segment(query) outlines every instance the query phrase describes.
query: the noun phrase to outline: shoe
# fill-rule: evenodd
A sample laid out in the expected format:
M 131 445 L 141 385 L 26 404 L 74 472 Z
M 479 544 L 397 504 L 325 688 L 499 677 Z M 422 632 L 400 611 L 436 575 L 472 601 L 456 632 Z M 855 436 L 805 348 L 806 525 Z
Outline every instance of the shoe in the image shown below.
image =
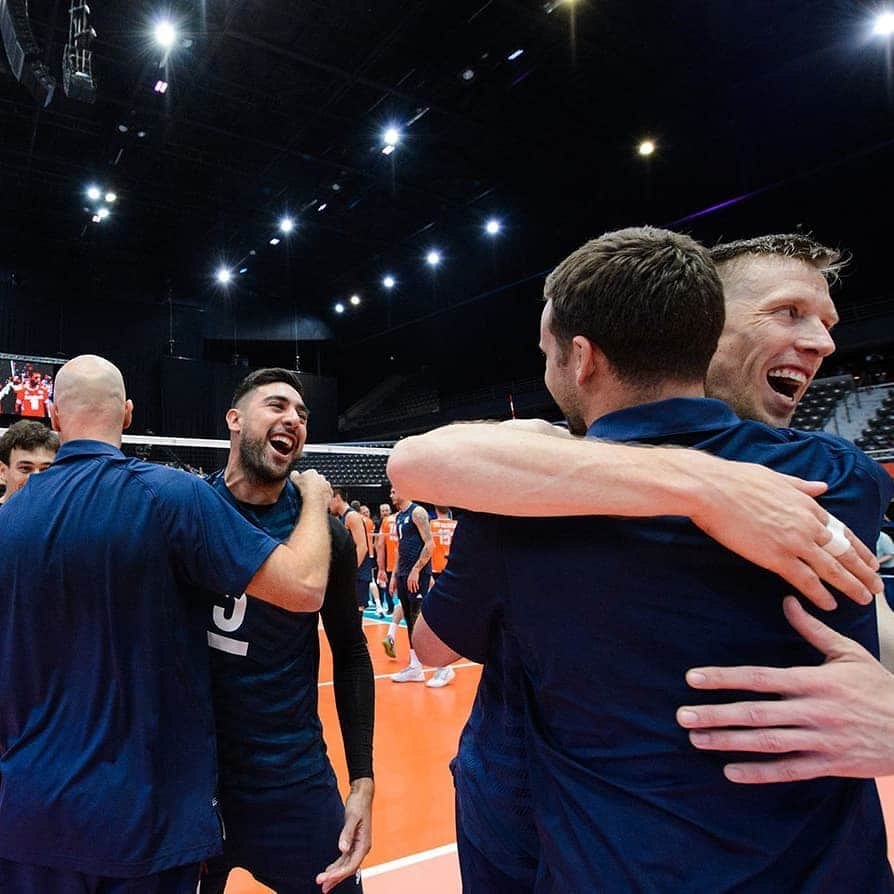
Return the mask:
M 407 668 L 391 676 L 392 681 L 400 683 L 407 682 L 424 682 L 425 678 L 424 673 L 421 667 L 408 666 Z
M 431 678 L 426 682 L 426 686 L 430 688 L 440 688 L 445 686 L 451 682 L 455 677 L 455 672 L 450 666 L 437 668 Z
M 391 658 L 396 658 L 395 644 L 392 636 L 388 635 L 382 639 L 382 645 L 387 656 Z

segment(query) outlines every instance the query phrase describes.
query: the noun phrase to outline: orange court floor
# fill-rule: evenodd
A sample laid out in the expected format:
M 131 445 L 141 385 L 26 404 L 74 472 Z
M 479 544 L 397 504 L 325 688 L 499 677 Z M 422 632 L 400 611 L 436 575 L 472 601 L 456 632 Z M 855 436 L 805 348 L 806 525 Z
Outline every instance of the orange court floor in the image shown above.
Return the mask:
M 373 807 L 373 846 L 362 866 L 364 894 L 458 894 L 461 890 L 455 843 L 453 787 L 448 765 L 455 753 L 459 734 L 470 710 L 480 675 L 480 665 L 466 662 L 457 663 L 455 680 L 441 689 L 431 689 L 420 683 L 395 684 L 389 676 L 407 665 L 408 646 L 406 628 L 400 627 L 397 639 L 397 660 L 387 658 L 380 643 L 388 624 L 367 618 L 364 623 L 376 678 L 376 715 L 374 761 L 377 789 Z M 321 655 L 319 705 L 328 748 L 343 794 L 347 789 L 347 776 L 333 693 L 331 655 L 325 635 L 321 635 Z M 246 871 L 236 868 L 228 880 L 225 894 L 270 894 L 270 889 L 254 880 Z M 894 777 L 880 779 L 878 783 L 887 824 L 894 829 Z M 894 835 L 889 835 L 889 859 L 894 860 Z

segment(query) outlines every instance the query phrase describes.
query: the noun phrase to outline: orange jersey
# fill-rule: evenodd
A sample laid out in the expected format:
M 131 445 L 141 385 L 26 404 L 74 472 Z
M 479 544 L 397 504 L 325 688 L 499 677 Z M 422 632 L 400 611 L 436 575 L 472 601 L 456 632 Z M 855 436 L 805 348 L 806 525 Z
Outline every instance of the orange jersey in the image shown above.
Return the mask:
M 33 387 L 27 384 L 19 394 L 20 409 L 20 413 L 23 417 L 44 418 L 48 415 L 47 405 L 49 401 L 49 391 L 45 386 L 41 385 Z
M 379 532 L 380 536 L 384 538 L 386 554 L 386 566 L 385 571 L 390 572 L 394 570 L 396 561 L 398 544 L 398 537 L 395 522 L 395 516 L 391 515 L 382 519 Z
M 451 519 L 435 518 L 430 521 L 430 525 L 433 539 L 433 550 L 431 560 L 433 573 L 438 574 L 442 572 L 446 566 L 454 531 L 457 524 L 456 520 Z
M 375 526 L 371 518 L 365 516 L 361 516 L 365 528 L 367 541 L 368 555 L 374 559 L 376 554 L 375 552 L 373 538 Z

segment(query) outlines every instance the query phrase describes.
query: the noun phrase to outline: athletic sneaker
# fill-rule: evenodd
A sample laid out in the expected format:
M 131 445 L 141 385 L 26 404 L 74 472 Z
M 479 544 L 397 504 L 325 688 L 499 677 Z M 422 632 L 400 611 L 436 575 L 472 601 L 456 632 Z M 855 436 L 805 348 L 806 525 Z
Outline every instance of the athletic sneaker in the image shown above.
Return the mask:
M 393 659 L 396 658 L 396 655 L 394 639 L 391 635 L 387 635 L 382 641 L 382 645 L 387 656 Z
M 437 668 L 431 678 L 426 682 L 426 686 L 432 688 L 440 688 L 445 686 L 455 678 L 455 672 L 450 666 Z
M 391 676 L 392 681 L 400 683 L 407 682 L 424 682 L 425 678 L 424 673 L 421 667 L 408 666 L 403 670 Z

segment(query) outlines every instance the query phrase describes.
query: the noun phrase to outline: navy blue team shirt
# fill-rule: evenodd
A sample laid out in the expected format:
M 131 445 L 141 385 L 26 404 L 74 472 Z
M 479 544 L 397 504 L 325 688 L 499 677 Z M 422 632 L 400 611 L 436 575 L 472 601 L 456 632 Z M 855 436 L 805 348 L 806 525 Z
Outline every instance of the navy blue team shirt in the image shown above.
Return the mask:
M 370 658 L 355 601 L 356 549 L 349 531 L 334 518 L 330 518 L 332 553 L 327 589 L 321 612 L 291 613 L 238 591 L 238 595 L 214 595 L 208 629 L 222 789 L 246 792 L 291 786 L 325 773 L 332 774 L 318 712 L 319 644 L 318 623 L 321 614 L 332 649 L 337 701 L 349 699 L 351 720 L 342 724 L 350 779 L 372 776 L 372 736 L 374 691 Z M 226 485 L 223 471 L 209 476 L 208 483 L 246 518 L 278 540 L 288 540 L 300 513 L 301 497 L 288 479 L 276 503 L 262 506 L 237 501 Z
M 64 444 L 50 469 L 32 479 L 0 509 L 0 840 L 0 858 L 106 877 L 140 877 L 220 853 L 221 833 L 215 802 L 215 746 L 205 629 L 208 606 L 200 597 L 200 588 L 240 593 L 278 543 L 234 512 L 203 480 L 186 473 L 130 459 L 108 443 L 80 439 Z
M 399 541 L 397 577 L 406 577 L 410 574 L 421 553 L 424 546 L 424 542 L 412 515 L 418 504 L 410 502 L 406 509 L 397 513 L 395 523 Z M 430 560 L 421 570 L 421 574 L 430 573 L 431 565 Z
M 456 760 L 466 789 L 476 802 L 462 816 L 481 810 L 471 837 L 481 851 L 514 849 L 515 859 L 533 844 L 533 824 L 540 843 L 539 891 L 747 892 L 894 891 L 877 791 L 873 781 L 831 778 L 787 784 L 744 786 L 727 782 L 721 770 L 731 755 L 696 751 L 674 719 L 677 705 L 716 701 L 718 694 L 694 691 L 685 684 L 684 672 L 694 665 L 806 665 L 820 663 L 823 657 L 790 628 L 781 612 L 781 598 L 792 590 L 784 581 L 726 550 L 683 518 L 515 519 L 469 514 L 458 525 L 448 566 L 422 608 L 430 628 L 453 650 L 483 663 L 491 687 L 480 690 Z M 692 446 L 723 457 L 756 462 L 798 477 L 827 481 L 830 489 L 819 501 L 868 544 L 873 543 L 893 486 L 885 470 L 849 443 L 829 435 L 772 429 L 757 422 L 740 422 L 723 403 L 707 399 L 675 399 L 610 413 L 590 426 L 588 438 Z M 879 653 L 874 610 L 841 597 L 838 609 L 822 619 L 875 654 Z M 521 777 L 527 767 L 530 795 L 519 780 L 514 789 L 489 783 L 482 751 L 496 748 Z M 502 673 L 508 691 L 503 696 L 492 683 Z M 501 828 L 502 842 L 482 837 Z

